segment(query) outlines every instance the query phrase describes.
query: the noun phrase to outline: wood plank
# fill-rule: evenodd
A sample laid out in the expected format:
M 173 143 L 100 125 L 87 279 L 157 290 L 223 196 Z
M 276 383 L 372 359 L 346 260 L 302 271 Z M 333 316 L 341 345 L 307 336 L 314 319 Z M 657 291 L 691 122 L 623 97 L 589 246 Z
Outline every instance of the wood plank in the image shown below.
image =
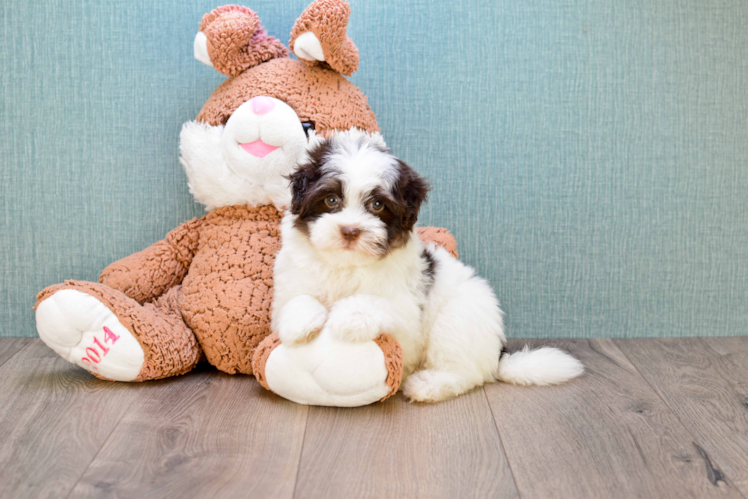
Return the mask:
M 0 367 L 17 352 L 32 340 L 31 338 L 8 337 L 6 338 L 0 338 Z
M 712 448 L 691 435 L 611 340 L 532 341 L 532 345 L 554 345 L 570 351 L 586 365 L 587 372 L 583 377 L 567 384 L 553 387 L 516 387 L 504 384 L 486 385 L 486 391 L 521 497 L 740 497 L 739 493 L 727 479 L 714 480 L 706 467 L 707 457 L 713 455 Z M 521 348 L 522 342 L 512 341 L 509 351 Z M 718 470 L 722 464 L 711 459 L 711 470 Z
M 64 360 L 37 339 L 30 339 L 24 348 L 0 367 L 0 471 L 0 497 L 62 497 L 67 495 L 114 428 L 124 412 L 143 394 L 143 388 L 137 385 L 120 384 L 101 381 Z
M 616 343 L 695 437 L 708 450 L 711 458 L 744 495 L 748 495 L 748 337 L 727 338 L 700 338 L 621 340 Z M 717 479 L 720 474 L 720 470 L 716 469 L 711 474 Z
M 517 492 L 483 391 L 479 389 L 456 399 L 435 405 L 409 404 L 399 394 L 382 403 L 359 408 L 311 408 L 295 496 L 299 498 L 316 497 L 356 497 L 480 497 L 517 498 Z
M 72 492 L 71 497 L 290 497 L 293 491 L 303 440 L 308 408 L 282 399 L 261 388 L 254 378 L 241 375 L 225 375 L 209 367 L 207 371 L 170 380 L 142 407 L 126 415 Z

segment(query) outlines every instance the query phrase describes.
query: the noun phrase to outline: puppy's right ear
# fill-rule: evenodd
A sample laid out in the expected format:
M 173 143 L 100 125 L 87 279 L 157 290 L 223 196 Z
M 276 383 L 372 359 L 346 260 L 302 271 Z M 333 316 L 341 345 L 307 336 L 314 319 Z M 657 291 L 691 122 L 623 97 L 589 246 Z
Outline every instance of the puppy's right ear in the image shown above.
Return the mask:
M 279 41 L 273 37 L 268 36 L 256 13 L 245 7 L 233 5 L 227 5 L 215 9 L 204 16 L 194 42 L 194 53 L 197 60 L 228 76 L 235 76 L 249 68 L 275 58 L 288 56 L 288 49 Z

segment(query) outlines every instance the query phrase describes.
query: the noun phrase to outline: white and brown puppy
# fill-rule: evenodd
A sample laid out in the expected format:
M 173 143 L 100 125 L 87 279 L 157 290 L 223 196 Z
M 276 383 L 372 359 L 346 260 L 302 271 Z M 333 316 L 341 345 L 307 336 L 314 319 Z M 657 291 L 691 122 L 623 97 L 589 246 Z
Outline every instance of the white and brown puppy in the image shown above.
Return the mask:
M 405 163 L 391 155 L 380 135 L 353 130 L 310 143 L 305 159 L 291 176 L 293 202 L 282 223 L 282 247 L 275 262 L 274 281 L 273 327 L 284 344 L 306 342 L 325 327 L 340 338 L 354 342 L 372 340 L 385 331 L 402 346 L 404 361 L 403 391 L 411 400 L 432 402 L 454 397 L 482 384 L 498 380 L 514 383 L 543 385 L 564 382 L 581 374 L 584 368 L 573 356 L 549 347 L 506 354 L 502 315 L 498 302 L 489 284 L 443 249 L 424 245 L 414 231 L 420 206 L 426 199 L 428 184 Z

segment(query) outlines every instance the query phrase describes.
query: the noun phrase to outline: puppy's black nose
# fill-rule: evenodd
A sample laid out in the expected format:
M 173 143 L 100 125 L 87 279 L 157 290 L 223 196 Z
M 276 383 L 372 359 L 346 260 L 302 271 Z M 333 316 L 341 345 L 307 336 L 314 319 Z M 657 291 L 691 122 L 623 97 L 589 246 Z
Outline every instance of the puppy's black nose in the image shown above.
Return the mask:
M 346 240 L 350 241 L 354 241 L 361 235 L 361 231 L 358 227 L 345 226 L 340 229 L 342 235 Z

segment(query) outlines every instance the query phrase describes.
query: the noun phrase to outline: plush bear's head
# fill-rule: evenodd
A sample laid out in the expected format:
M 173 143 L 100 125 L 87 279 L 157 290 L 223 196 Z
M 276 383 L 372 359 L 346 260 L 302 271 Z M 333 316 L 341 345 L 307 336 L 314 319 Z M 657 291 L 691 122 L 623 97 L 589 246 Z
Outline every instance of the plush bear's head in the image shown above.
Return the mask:
M 288 206 L 291 198 L 288 177 L 308 144 L 316 136 L 328 137 L 336 131 L 358 128 L 370 132 L 379 132 L 376 119 L 361 91 L 343 76 L 352 74 L 358 67 L 358 50 L 345 33 L 351 8 L 344 0 L 315 0 L 294 24 L 289 45 L 298 59 L 291 59 L 287 48 L 275 38 L 268 36 L 257 15 L 248 8 L 237 6 L 220 7 L 205 15 L 194 43 L 195 58 L 230 77 L 212 93 L 195 120 L 185 124 L 180 135 L 181 162 L 188 176 L 190 190 L 198 201 L 209 209 L 238 204 Z

